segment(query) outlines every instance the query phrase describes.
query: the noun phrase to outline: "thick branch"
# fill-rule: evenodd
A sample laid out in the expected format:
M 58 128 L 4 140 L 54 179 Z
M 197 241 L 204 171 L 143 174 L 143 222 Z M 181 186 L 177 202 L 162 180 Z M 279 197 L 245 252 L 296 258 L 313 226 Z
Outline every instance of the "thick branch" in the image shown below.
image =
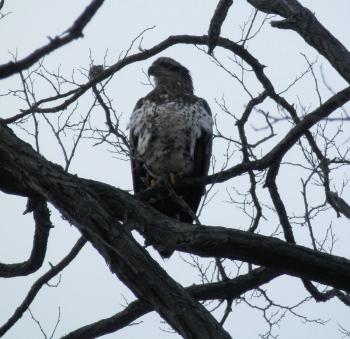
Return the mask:
M 170 245 L 173 249 L 206 257 L 220 257 L 247 261 L 254 264 L 272 267 L 283 273 L 302 278 L 313 280 L 323 284 L 333 286 L 342 290 L 350 291 L 349 281 L 350 277 L 350 261 L 347 259 L 324 253 L 314 251 L 305 247 L 292 244 L 288 244 L 278 239 L 220 227 L 198 227 L 193 229 L 182 227 L 183 231 L 177 230 L 170 241 L 163 242 L 163 245 Z M 169 236 L 169 232 L 166 231 L 157 236 Z M 146 234 L 150 234 L 150 228 L 147 228 Z M 157 239 L 159 244 L 162 244 L 160 239 Z M 155 227 L 159 232 L 160 228 Z
M 232 5 L 233 4 L 233 0 L 220 0 L 216 8 L 213 16 L 210 22 L 210 24 L 208 32 L 208 54 L 212 54 L 212 53 L 215 48 L 217 44 L 218 39 L 220 35 L 222 25 L 227 15 L 229 9 Z
M 47 161 L 27 144 L 15 137 L 11 130 L 4 125 L 0 123 L 0 167 L 6 171 L 11 172 L 18 181 L 29 187 L 54 205 L 70 223 L 76 226 L 106 260 L 112 272 L 116 274 L 133 292 L 137 297 L 151 305 L 180 335 L 190 338 L 226 338 L 230 337 L 208 311 L 201 304 L 197 302 L 178 284 L 166 273 L 132 237 L 129 231 L 120 225 L 103 205 L 103 201 L 99 201 L 100 197 L 83 181 L 75 176 L 66 174 L 62 168 Z
M 152 311 L 152 309 L 150 305 L 146 303 L 139 300 L 137 300 L 130 303 L 123 311 L 119 312 L 111 317 L 95 322 L 77 329 L 66 335 L 60 339 L 78 339 L 82 338 L 87 339 L 91 339 L 95 338 L 111 333 L 115 332 L 129 325 L 136 320 L 142 316 Z
M 333 203 L 336 207 L 337 210 L 345 216 L 350 219 L 350 207 L 348 203 L 345 200 L 338 196 L 338 194 L 334 192 L 329 192 L 329 196 Z
M 77 39 L 83 36 L 82 31 L 90 21 L 96 13 L 102 4 L 103 4 L 104 0 L 93 0 L 86 8 L 82 14 L 76 19 L 72 26 L 59 36 L 54 37 L 56 38 L 51 38 L 49 43 L 39 48 L 26 57 L 21 60 L 14 62 L 9 62 L 6 64 L 0 65 L 0 79 L 5 78 L 24 70 L 30 67 L 44 56 L 69 43 L 75 39 Z
M 222 227 L 193 226 L 181 223 L 166 217 L 145 205 L 137 202 L 126 193 L 108 186 L 89 181 L 92 186 L 100 192 L 101 200 L 108 204 L 111 212 L 117 217 L 122 218 L 128 213 L 129 222 L 136 225 L 150 243 L 161 250 L 168 249 L 168 251 L 177 250 L 195 254 L 206 257 L 223 257 L 240 260 L 263 266 L 273 267 L 283 273 L 302 278 L 308 279 L 349 291 L 350 289 L 348 282 L 350 278 L 350 260 L 324 253 L 316 252 L 306 247 L 286 243 L 278 239 Z
M 33 245 L 30 257 L 27 261 L 21 263 L 11 264 L 4 264 L 0 263 L 0 277 L 4 277 L 8 278 L 18 276 L 22 276 L 30 274 L 36 271 L 41 267 L 45 257 L 47 247 L 47 243 L 50 230 L 52 227 L 50 220 L 50 212 L 45 201 L 36 200 L 34 203 L 35 207 L 33 209 L 33 215 L 35 222 L 35 232 L 33 241 Z
M 272 26 L 279 28 L 295 30 L 307 43 L 313 47 L 331 63 L 332 65 L 345 80 L 350 83 L 350 53 L 341 42 L 337 39 L 319 22 L 311 11 L 303 6 L 297 0 L 246 0 L 257 9 L 266 13 L 277 14 L 285 18 L 285 20 L 271 22 Z

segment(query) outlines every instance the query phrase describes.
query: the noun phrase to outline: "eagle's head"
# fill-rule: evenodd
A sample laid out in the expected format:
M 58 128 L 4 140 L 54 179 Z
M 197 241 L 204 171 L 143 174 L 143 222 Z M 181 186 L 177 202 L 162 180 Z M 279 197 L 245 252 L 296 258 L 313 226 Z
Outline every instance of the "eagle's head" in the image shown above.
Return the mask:
M 148 76 L 154 76 L 155 80 L 156 86 L 163 85 L 165 86 L 180 87 L 184 90 L 188 91 L 193 92 L 193 88 L 192 79 L 189 70 L 176 61 L 168 57 L 160 57 L 154 61 L 148 70 Z

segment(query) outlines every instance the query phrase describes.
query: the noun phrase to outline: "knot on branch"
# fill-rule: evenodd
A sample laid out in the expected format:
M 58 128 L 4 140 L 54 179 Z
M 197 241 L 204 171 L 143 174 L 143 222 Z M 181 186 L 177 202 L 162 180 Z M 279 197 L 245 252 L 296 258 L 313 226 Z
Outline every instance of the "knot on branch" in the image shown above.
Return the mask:
M 102 65 L 93 65 L 90 67 L 89 74 L 89 79 L 92 80 L 93 80 L 98 76 L 104 71 L 104 66 Z
M 290 18 L 281 20 L 277 20 L 271 21 L 271 26 L 275 28 L 284 29 L 290 29 L 294 30 L 296 26 L 296 19 L 292 17 Z

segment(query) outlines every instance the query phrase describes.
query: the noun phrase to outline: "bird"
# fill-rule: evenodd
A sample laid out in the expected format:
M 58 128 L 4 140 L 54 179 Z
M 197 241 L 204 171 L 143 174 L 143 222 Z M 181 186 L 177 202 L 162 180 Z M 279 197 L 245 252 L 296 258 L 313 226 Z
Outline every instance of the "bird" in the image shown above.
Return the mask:
M 207 102 L 194 94 L 192 78 L 188 69 L 170 57 L 160 57 L 151 64 L 148 70 L 149 77 L 154 77 L 154 89 L 144 97 L 138 100 L 130 118 L 128 126 L 130 133 L 129 138 L 131 165 L 134 193 L 141 193 L 151 188 L 159 186 L 164 188 L 159 195 L 151 197 L 148 202 L 159 211 L 182 222 L 191 223 L 196 219 L 195 215 L 205 190 L 205 184 L 193 185 L 175 185 L 185 178 L 193 178 L 208 175 L 212 150 L 213 120 L 211 111 Z

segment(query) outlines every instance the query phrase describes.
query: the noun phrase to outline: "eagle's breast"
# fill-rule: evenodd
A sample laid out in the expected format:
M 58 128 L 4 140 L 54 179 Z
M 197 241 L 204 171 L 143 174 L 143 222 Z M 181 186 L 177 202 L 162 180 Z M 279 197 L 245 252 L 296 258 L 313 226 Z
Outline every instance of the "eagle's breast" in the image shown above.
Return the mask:
M 156 176 L 160 176 L 171 173 L 178 175 L 190 175 L 193 169 L 194 163 L 195 142 L 200 136 L 203 129 L 208 132 L 211 132 L 212 126 L 212 119 L 210 114 L 205 108 L 202 101 L 198 100 L 194 102 L 185 102 L 180 100 L 157 103 L 145 99 L 142 106 L 134 111 L 130 121 L 129 126 L 133 133 L 138 138 L 137 149 L 137 154 L 144 162 L 150 173 Z

